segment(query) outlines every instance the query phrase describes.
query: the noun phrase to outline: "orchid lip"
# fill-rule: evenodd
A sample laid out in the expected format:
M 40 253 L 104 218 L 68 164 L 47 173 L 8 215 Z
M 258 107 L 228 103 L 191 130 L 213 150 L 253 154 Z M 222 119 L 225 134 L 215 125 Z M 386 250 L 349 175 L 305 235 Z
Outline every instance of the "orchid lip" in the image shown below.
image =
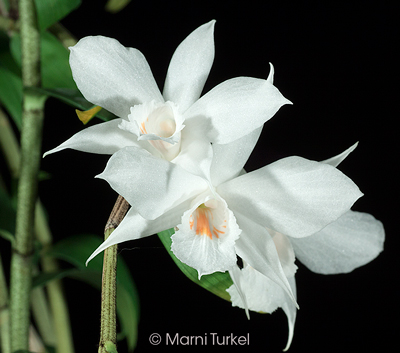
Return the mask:
M 163 103 L 154 101 L 149 102 L 131 107 L 131 114 L 128 115 L 128 120 L 123 120 L 118 128 L 131 132 L 137 136 L 138 141 L 144 140 L 149 142 L 161 155 L 161 157 L 169 161 L 173 159 L 180 153 L 181 143 L 181 130 L 186 126 L 183 124 L 184 118 L 180 113 L 177 105 L 169 101 Z

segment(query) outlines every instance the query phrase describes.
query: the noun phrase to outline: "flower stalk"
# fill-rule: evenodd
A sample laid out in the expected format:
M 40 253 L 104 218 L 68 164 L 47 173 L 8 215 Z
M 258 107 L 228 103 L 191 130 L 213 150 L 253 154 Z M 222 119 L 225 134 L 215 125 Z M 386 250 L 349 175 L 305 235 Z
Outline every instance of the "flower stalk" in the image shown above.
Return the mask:
M 21 136 L 21 158 L 17 198 L 18 202 L 17 207 L 15 239 L 11 263 L 10 306 L 11 328 L 11 351 L 29 350 L 30 300 L 32 276 L 33 234 L 34 214 L 37 195 L 37 178 L 41 156 L 41 138 L 45 97 L 25 90 L 23 98 L 23 116 Z M 20 0 L 19 9 L 21 28 L 22 78 L 24 88 L 40 87 L 40 36 L 37 24 L 34 0 Z
M 101 323 L 99 349 L 99 353 L 116 352 L 117 335 L 116 330 L 116 281 L 117 259 L 117 245 L 114 245 L 105 250 L 103 263 L 102 286 L 101 311 Z M 105 241 L 120 223 L 124 217 L 129 207 L 128 203 L 123 197 L 118 196 L 117 200 L 110 215 L 105 227 L 104 235 Z

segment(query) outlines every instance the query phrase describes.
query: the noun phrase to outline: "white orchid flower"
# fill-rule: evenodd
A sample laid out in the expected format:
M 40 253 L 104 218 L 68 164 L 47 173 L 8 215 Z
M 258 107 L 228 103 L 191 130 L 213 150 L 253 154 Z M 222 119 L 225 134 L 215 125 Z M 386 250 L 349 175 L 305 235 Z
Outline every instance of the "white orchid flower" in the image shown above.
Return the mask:
M 250 154 L 259 131 L 255 132 L 229 144 L 214 146 L 214 157 L 211 165 L 210 180 L 191 174 L 176 164 L 156 158 L 146 151 L 133 147 L 127 147 L 115 153 L 110 159 L 105 170 L 99 177 L 105 180 L 133 206 L 119 226 L 111 235 L 91 256 L 88 261 L 106 248 L 117 243 L 147 236 L 177 226 L 178 230 L 172 237 L 172 251 L 180 260 L 198 271 L 199 276 L 219 271 L 223 272 L 235 268 L 238 255 L 252 267 L 282 287 L 291 298 L 295 300 L 289 283 L 283 269 L 273 240 L 266 227 L 296 237 L 305 237 L 317 232 L 344 214 L 362 194 L 354 183 L 340 171 L 330 165 L 312 161 L 299 157 L 288 157 L 252 172 L 238 176 Z
M 117 40 L 101 36 L 92 36 L 81 39 L 75 46 L 71 47 L 70 64 L 75 82 L 82 93 L 87 100 L 112 112 L 120 118 L 84 129 L 57 147 L 49 151 L 45 155 L 69 148 L 90 153 L 111 154 L 127 146 L 142 148 L 157 156 L 181 165 L 188 170 L 196 174 L 202 175 L 200 164 L 202 160 L 211 160 L 212 154 L 210 143 L 224 144 L 235 140 L 260 127 L 275 114 L 282 105 L 291 103 L 272 85 L 273 67 L 267 80 L 247 77 L 239 77 L 224 81 L 199 99 L 214 59 L 214 45 L 213 34 L 215 21 L 211 21 L 196 29 L 178 46 L 170 62 L 162 95 L 158 88 L 146 59 L 139 50 L 122 46 Z
M 307 267 L 314 272 L 322 274 L 331 274 L 348 273 L 355 269 L 368 263 L 377 257 L 383 249 L 385 234 L 384 228 L 382 223 L 371 215 L 366 213 L 349 210 L 335 221 L 328 225 L 320 231 L 306 238 L 290 238 L 296 257 Z M 357 143 L 341 154 L 321 162 L 336 167 L 356 148 Z
M 369 214 L 357 212 L 349 210 L 335 221 L 329 224 L 318 232 L 307 237 L 298 238 L 287 236 L 272 230 L 268 229 L 274 241 L 282 267 L 292 289 L 293 293 L 296 297 L 295 277 L 294 277 L 297 267 L 294 263 L 296 257 L 312 271 L 323 274 L 329 274 L 346 273 L 371 261 L 382 251 L 385 235 L 382 223 Z M 248 316 L 248 310 L 271 313 L 281 306 L 287 316 L 289 329 L 288 341 L 284 351 L 290 347 L 293 337 L 296 314 L 296 307 L 280 286 L 244 262 L 242 270 L 237 267 L 230 271 L 234 284 L 227 290 L 231 297 L 232 305 L 245 309 Z M 336 167 L 356 148 L 357 143 L 339 155 L 322 162 Z

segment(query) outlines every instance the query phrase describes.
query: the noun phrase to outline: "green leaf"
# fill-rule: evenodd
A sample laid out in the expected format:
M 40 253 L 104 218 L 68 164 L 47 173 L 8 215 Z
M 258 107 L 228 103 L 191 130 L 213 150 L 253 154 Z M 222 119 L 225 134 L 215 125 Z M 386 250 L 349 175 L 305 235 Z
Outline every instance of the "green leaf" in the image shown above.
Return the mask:
M 84 98 L 78 89 L 58 88 L 51 89 L 35 88 L 29 88 L 29 90 L 34 90 L 45 95 L 56 98 L 67 104 L 68 104 L 78 109 L 83 110 L 88 110 L 94 106 Z M 102 108 L 95 116 L 103 120 L 104 121 L 108 121 L 116 118 L 116 116 L 108 111 Z
M 230 296 L 226 290 L 228 288 L 233 284 L 233 282 L 228 272 L 216 272 L 212 274 L 207 275 L 203 275 L 199 281 L 198 276 L 198 272 L 191 267 L 183 263 L 175 256 L 171 250 L 171 246 L 172 242 L 171 237 L 174 233 L 174 229 L 171 229 L 158 233 L 158 235 L 161 241 L 171 257 L 180 270 L 191 280 L 209 291 L 225 300 L 230 301 Z
M 9 38 L 4 35 L 4 33 L 0 32 L 0 102 L 7 110 L 13 119 L 18 128 L 20 129 L 22 122 L 22 82 L 20 69 L 10 53 L 10 49 Z
M 63 273 L 50 274 L 47 279 L 50 280 L 52 275 L 55 279 L 58 276 L 67 276 L 84 281 L 97 288 L 101 289 L 101 279 L 103 256 L 97 256 L 89 263 L 87 267 L 85 265 L 86 260 L 91 254 L 102 242 L 102 238 L 92 235 L 80 235 L 66 238 L 56 244 L 44 254 L 64 260 L 77 267 L 77 269 L 69 272 Z M 117 312 L 122 332 L 122 336 L 127 338 L 128 349 L 132 352 L 135 347 L 137 339 L 137 327 L 139 316 L 139 300 L 135 286 L 129 270 L 121 256 L 118 261 L 117 270 Z M 41 278 L 39 283 L 43 283 L 46 278 Z
M 67 270 L 61 270 L 56 272 L 48 273 L 40 273 L 33 277 L 32 284 L 32 288 L 41 287 L 52 281 L 52 280 L 61 279 L 67 276 L 73 276 L 74 272 L 79 271 L 79 270 L 74 269 L 71 269 Z
M 3 229 L 0 229 L 0 236 L 5 239 L 11 242 L 12 243 L 14 242 L 14 238 L 13 234 L 12 234 L 9 232 Z
M 75 9 L 80 6 L 82 0 L 35 0 L 39 29 L 43 31 L 66 16 Z
M 72 77 L 72 73 L 69 64 L 69 51 L 63 47 L 63 46 L 51 33 L 46 32 L 41 34 L 41 65 L 42 87 L 51 89 L 56 88 L 62 88 L 77 89 L 76 85 Z M 11 52 L 13 57 L 20 67 L 21 63 L 20 35 L 16 34 L 11 38 L 10 46 Z
M 116 13 L 120 11 L 129 4 L 131 0 L 108 0 L 105 6 L 106 11 L 113 13 Z

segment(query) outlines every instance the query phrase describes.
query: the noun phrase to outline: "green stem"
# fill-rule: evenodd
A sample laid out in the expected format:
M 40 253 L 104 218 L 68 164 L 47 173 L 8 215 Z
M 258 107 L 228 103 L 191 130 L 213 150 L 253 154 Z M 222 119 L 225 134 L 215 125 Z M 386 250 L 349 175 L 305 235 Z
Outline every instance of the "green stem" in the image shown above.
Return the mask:
M 37 178 L 41 156 L 41 136 L 43 120 L 43 113 L 45 98 L 25 90 L 23 98 L 23 116 L 21 138 L 21 159 L 17 198 L 16 230 L 11 263 L 11 284 L 10 288 L 11 298 L 10 308 L 11 324 L 11 345 L 12 351 L 21 350 L 28 350 L 29 346 L 30 302 L 30 296 L 32 277 L 33 235 L 34 213 L 37 194 Z M 40 35 L 37 27 L 34 0 L 20 0 L 19 7 L 21 26 L 22 79 L 24 87 L 40 87 Z
M 99 348 L 98 353 L 116 352 L 117 335 L 116 332 L 116 279 L 117 257 L 117 245 L 113 245 L 104 251 L 102 286 L 101 315 L 101 324 Z M 106 240 L 120 223 L 124 217 L 129 207 L 129 205 L 123 197 L 119 196 L 110 215 L 109 219 L 106 225 L 104 234 Z
M 56 333 L 57 353 L 74 353 L 73 341 L 69 317 L 68 309 L 63 291 L 61 279 L 49 282 L 46 286 L 48 293 L 51 309 L 53 316 L 54 329 L 48 330 L 48 325 L 40 325 L 39 329 L 44 341 L 48 345 L 53 346 L 55 340 L 52 335 Z M 19 176 L 20 155 L 19 146 L 13 130 L 5 113 L 0 108 L 0 145 L 2 149 L 11 174 L 15 179 Z M 36 205 L 34 231 L 37 239 L 45 249 L 52 245 L 52 235 L 48 225 L 44 209 L 39 199 Z M 42 270 L 48 273 L 58 271 L 58 262 L 53 258 L 44 256 L 41 260 Z M 35 320 L 41 322 L 46 322 L 48 314 L 41 310 L 34 311 Z M 43 292 L 43 287 L 37 290 Z
M 2 265 L 1 255 L 0 258 L 0 323 L 1 353 L 11 353 L 10 339 L 9 312 L 8 300 L 7 285 Z

